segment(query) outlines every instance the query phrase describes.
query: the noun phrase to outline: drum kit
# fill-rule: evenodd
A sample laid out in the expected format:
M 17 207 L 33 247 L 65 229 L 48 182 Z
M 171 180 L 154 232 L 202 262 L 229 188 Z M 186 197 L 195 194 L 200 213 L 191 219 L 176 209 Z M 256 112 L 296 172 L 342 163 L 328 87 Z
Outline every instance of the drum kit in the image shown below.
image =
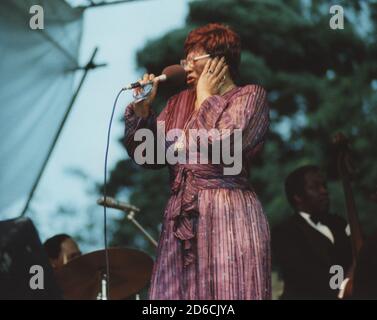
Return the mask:
M 153 259 L 145 253 L 136 249 L 126 248 L 118 248 L 114 247 L 89 253 L 73 259 L 63 266 L 54 270 L 56 280 L 63 292 L 64 299 L 73 300 L 123 300 L 128 299 L 134 295 L 138 298 L 138 293 L 147 285 L 151 277 L 153 266 Z M 134 215 L 139 209 L 131 205 L 107 197 L 106 201 L 102 198 L 97 201 L 98 204 L 105 206 L 119 209 L 129 213 L 128 217 L 143 233 L 155 246 L 157 243 L 135 219 Z M 108 258 L 108 265 L 106 262 Z

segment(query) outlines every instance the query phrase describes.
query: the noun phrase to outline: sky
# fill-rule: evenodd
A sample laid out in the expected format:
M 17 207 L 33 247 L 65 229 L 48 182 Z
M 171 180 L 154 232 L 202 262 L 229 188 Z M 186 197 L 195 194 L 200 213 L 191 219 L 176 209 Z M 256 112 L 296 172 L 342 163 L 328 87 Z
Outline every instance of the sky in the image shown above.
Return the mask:
M 81 236 L 86 240 L 80 243 L 84 252 L 102 248 L 103 208 L 96 205 L 97 195 L 92 192 L 95 184 L 103 182 L 104 151 L 105 152 L 107 129 L 114 100 L 121 87 L 138 79 L 145 71 L 136 69 L 136 51 L 143 47 L 147 40 L 157 38 L 171 30 L 183 26 L 188 12 L 188 0 L 146 0 L 89 9 L 85 11 L 82 41 L 80 51 L 80 62 L 83 66 L 88 60 L 94 48 L 99 47 L 95 63 L 107 63 L 107 66 L 90 71 L 68 119 L 35 194 L 28 216 L 32 218 L 39 232 L 42 241 L 56 233 L 67 233 Z M 110 171 L 117 161 L 127 156 L 125 151 L 118 141 L 123 134 L 123 125 L 120 120 L 126 106 L 132 99 L 131 92 L 121 94 L 116 110 L 111 135 L 108 166 Z M 113 210 L 108 210 L 109 224 L 124 213 Z M 89 230 L 85 227 L 89 224 L 93 227 Z M 81 173 L 73 175 L 73 171 Z

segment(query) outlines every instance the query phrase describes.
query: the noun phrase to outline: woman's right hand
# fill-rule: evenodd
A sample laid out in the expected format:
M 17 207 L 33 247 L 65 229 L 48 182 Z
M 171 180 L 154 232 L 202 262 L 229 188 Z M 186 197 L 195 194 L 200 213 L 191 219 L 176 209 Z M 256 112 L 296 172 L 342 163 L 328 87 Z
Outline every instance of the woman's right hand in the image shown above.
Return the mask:
M 134 104 L 134 111 L 137 116 L 145 118 L 149 116 L 150 108 L 155 98 L 157 93 L 158 83 L 159 83 L 158 78 L 155 80 L 155 75 L 153 74 L 144 74 L 143 79 L 139 80 L 140 83 L 143 84 L 147 83 L 149 81 L 153 81 L 153 87 L 151 92 L 147 98 Z M 138 94 L 143 90 L 142 86 L 134 89 L 134 93 Z

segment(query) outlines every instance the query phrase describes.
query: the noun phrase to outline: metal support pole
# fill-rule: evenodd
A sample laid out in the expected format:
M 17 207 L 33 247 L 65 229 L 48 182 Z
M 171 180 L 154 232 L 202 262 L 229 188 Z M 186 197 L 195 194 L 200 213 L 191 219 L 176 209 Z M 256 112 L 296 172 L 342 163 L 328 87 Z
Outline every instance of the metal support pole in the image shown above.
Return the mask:
M 47 155 L 40 169 L 36 179 L 29 194 L 28 198 L 22 211 L 21 216 L 25 215 L 28 209 L 33 196 L 43 174 L 52 153 L 60 135 L 66 121 L 74 104 L 87 75 L 89 70 L 90 70 L 103 65 L 104 64 L 96 66 L 93 62 L 98 50 L 97 46 L 93 52 L 91 57 L 89 61 L 84 68 L 84 72 L 82 76 L 78 86 L 75 92 L 70 101 L 69 105 L 63 118 L 61 122 L 58 130 L 55 135 L 52 143 L 50 147 Z
M 131 210 L 127 216 L 128 219 L 133 222 L 138 229 L 146 236 L 155 247 L 157 247 L 157 241 L 142 227 L 134 217 L 135 216 L 135 212 Z

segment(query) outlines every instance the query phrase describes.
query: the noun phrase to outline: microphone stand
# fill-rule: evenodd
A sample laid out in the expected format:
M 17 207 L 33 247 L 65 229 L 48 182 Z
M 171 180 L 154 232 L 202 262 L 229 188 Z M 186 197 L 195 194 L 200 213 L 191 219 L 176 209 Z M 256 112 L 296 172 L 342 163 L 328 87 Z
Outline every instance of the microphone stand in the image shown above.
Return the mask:
M 115 209 L 120 210 L 127 214 L 127 219 L 131 221 L 146 237 L 156 248 L 157 246 L 157 242 L 141 225 L 138 221 L 134 218 L 136 213 L 140 211 L 140 209 L 136 207 L 126 203 L 122 203 L 113 198 L 109 197 L 107 197 L 107 201 L 106 202 L 104 197 L 101 198 L 97 200 L 97 204 L 103 206 L 107 208 L 111 208 Z
M 135 211 L 131 210 L 129 210 L 129 212 L 127 216 L 128 219 L 140 230 L 155 247 L 157 247 L 157 241 L 146 231 L 134 217 L 135 215 Z M 127 213 L 128 210 L 122 210 L 126 213 Z
M 120 210 L 127 214 L 127 219 L 131 221 L 146 237 L 156 248 L 157 246 L 157 242 L 141 225 L 134 217 L 135 217 L 135 210 L 133 209 L 124 209 L 114 208 Z M 107 291 L 108 282 L 108 278 L 106 272 L 101 272 L 100 277 L 100 291 L 97 296 L 97 300 L 108 300 Z M 140 297 L 138 293 L 136 296 L 136 300 L 140 300 Z M 110 206 L 106 206 L 105 202 L 100 204 L 102 205 L 111 208 Z
M 127 216 L 128 219 L 140 230 L 155 247 L 157 247 L 157 241 L 142 227 L 134 217 L 135 215 L 135 211 L 131 210 L 129 210 L 129 214 Z M 136 300 L 140 300 L 140 295 L 138 294 L 136 294 Z M 126 213 L 127 213 L 127 210 L 122 210 Z

